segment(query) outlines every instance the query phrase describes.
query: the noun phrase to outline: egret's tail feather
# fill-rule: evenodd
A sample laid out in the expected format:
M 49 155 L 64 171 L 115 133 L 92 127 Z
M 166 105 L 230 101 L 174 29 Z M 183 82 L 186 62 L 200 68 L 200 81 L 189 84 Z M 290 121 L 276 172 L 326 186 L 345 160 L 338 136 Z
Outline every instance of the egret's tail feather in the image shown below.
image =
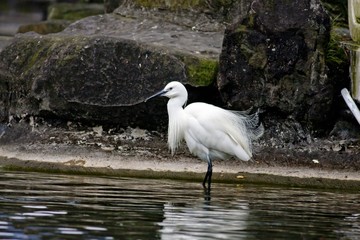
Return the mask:
M 252 140 L 256 140 L 260 138 L 264 133 L 265 129 L 264 131 L 264 127 L 262 123 L 260 125 L 253 129 L 249 129 L 251 134 L 250 135 L 250 136 Z
M 255 113 L 248 116 L 245 122 L 246 125 L 248 129 L 250 138 L 253 140 L 256 140 L 260 138 L 264 133 L 264 127 L 259 118 L 260 109 L 258 109 Z
M 252 109 L 251 107 L 250 109 L 249 109 L 245 111 L 231 111 L 240 117 L 244 123 L 246 128 L 248 137 L 252 140 L 256 140 L 260 138 L 263 135 L 264 131 L 264 127 L 259 118 L 260 109 L 258 109 L 255 113 L 251 114 L 249 114 Z

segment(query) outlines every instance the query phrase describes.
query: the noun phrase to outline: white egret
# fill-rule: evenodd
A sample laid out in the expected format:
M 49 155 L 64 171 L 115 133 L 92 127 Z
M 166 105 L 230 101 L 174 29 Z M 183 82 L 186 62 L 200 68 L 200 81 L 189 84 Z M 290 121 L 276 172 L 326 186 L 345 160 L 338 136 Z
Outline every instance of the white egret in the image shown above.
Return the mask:
M 258 123 L 259 121 L 258 112 L 249 116 L 247 111 L 229 111 L 213 105 L 199 102 L 193 103 L 184 108 L 183 107 L 187 101 L 188 95 L 186 88 L 179 82 L 174 81 L 167 84 L 164 89 L 148 98 L 145 101 L 157 96 L 164 96 L 169 98 L 167 105 L 167 109 L 169 118 L 168 131 L 168 146 L 173 154 L 183 139 L 185 139 L 188 148 L 191 153 L 203 160 L 207 161 L 208 167 L 203 183 L 203 187 L 206 188 L 206 182 L 208 182 L 208 189 L 210 190 L 212 171 L 212 160 L 216 158 L 221 159 L 227 159 L 233 156 L 244 161 L 248 161 L 252 156 L 252 151 L 251 142 L 261 136 L 264 131 L 263 125 Z

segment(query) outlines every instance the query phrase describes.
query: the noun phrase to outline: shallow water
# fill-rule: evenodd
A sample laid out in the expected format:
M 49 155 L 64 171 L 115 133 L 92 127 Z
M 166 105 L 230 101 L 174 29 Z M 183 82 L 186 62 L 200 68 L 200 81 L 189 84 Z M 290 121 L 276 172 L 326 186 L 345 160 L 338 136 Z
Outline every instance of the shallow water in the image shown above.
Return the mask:
M 214 183 L 210 196 L 205 194 L 199 183 L 166 180 L 64 175 L 0 171 L 0 239 L 360 239 L 360 193 L 335 192 L 251 185 L 235 185 Z

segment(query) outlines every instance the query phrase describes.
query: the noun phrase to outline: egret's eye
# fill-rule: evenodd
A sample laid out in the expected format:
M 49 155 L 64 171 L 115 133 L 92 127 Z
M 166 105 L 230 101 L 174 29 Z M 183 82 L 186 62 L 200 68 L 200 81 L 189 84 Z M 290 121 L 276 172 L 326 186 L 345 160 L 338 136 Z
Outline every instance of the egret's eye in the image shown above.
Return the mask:
M 170 87 L 169 90 L 170 91 L 174 88 L 172 87 Z

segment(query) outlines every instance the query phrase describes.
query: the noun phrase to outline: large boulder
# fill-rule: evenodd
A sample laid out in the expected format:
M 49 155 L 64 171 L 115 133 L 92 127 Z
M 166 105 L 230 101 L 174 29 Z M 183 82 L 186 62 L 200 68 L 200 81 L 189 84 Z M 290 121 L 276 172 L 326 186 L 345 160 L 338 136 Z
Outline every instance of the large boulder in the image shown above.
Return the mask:
M 328 78 L 325 60 L 325 53 L 329 37 L 330 25 L 329 17 L 318 0 L 300 0 L 292 1 L 282 0 L 276 1 L 258 0 L 252 2 L 247 10 L 247 14 L 228 27 L 225 32 L 223 47 L 220 59 L 218 82 L 218 87 L 224 101 L 234 108 L 247 108 L 251 106 L 259 107 L 268 111 L 285 116 L 290 116 L 309 125 L 318 124 L 327 120 L 327 116 L 330 111 L 333 93 L 332 85 Z
M 165 99 L 143 103 L 144 99 L 165 86 L 167 82 L 176 80 L 195 87 L 212 85 L 216 77 L 223 34 L 219 31 L 203 31 L 158 19 L 123 16 L 119 14 L 99 15 L 82 19 L 72 24 L 60 33 L 44 35 L 33 33 L 18 34 L 12 43 L 0 52 L 0 90 L 1 94 L 0 110 L 2 121 L 12 115 L 16 116 L 27 115 L 55 116 L 66 119 L 77 119 L 129 126 L 137 126 L 151 128 L 161 125 L 166 126 L 166 115 Z

